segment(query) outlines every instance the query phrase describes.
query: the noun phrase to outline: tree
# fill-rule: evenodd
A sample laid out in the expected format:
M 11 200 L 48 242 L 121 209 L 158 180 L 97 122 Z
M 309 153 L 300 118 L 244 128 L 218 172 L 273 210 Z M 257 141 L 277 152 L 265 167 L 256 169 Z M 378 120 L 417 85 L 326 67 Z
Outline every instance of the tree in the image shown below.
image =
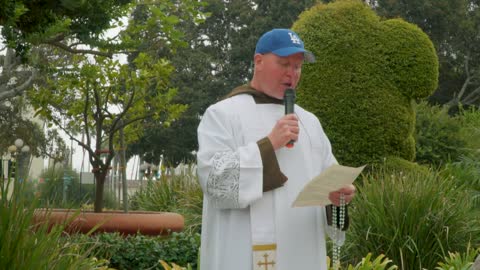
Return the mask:
M 6 50 L 6 54 L 3 58 L 3 67 L 0 77 L 0 101 L 13 97 L 22 95 L 24 91 L 31 87 L 38 76 L 38 70 L 41 63 L 32 58 L 32 48 L 43 45 L 49 45 L 71 53 L 92 54 L 102 55 L 111 57 L 114 50 L 119 48 L 118 37 L 110 38 L 103 38 L 104 30 L 111 28 L 118 23 L 122 16 L 126 15 L 131 0 L 96 0 L 86 1 L 66 0 L 62 1 L 48 0 L 25 1 L 13 0 L 0 0 L 0 20 L 1 34 L 6 44 L 0 51 Z M 16 78 L 13 83 L 11 78 Z
M 169 75 L 172 70 L 168 62 L 155 59 L 144 54 L 139 54 L 133 62 L 134 68 L 126 64 L 122 65 L 116 61 L 100 56 L 95 57 L 94 62 L 83 56 L 75 56 L 75 62 L 67 69 L 61 69 L 48 79 L 46 87 L 29 92 L 32 103 L 39 114 L 58 126 L 69 136 L 87 151 L 96 181 L 95 212 L 101 212 L 103 205 L 103 193 L 104 183 L 112 160 L 115 154 L 114 144 L 120 130 L 139 121 L 148 117 L 154 117 L 165 116 L 165 124 L 175 118 L 186 108 L 182 105 L 170 104 L 176 90 L 168 87 L 168 81 Z M 84 130 L 86 137 L 86 142 L 82 142 L 73 135 L 80 130 Z
M 380 15 L 390 18 L 401 17 L 410 22 L 416 24 L 429 35 L 435 45 L 440 64 L 440 73 L 439 88 L 430 99 L 433 101 L 443 104 L 456 105 L 460 104 L 480 106 L 480 45 L 480 0 L 448 0 L 444 1 L 430 0 L 377 0 L 369 1 L 371 5 Z
M 131 127 L 146 118 L 161 119 L 165 127 L 186 108 L 185 106 L 173 104 L 172 99 L 176 92 L 168 83 L 172 69 L 168 60 L 143 53 L 145 49 L 138 45 L 147 38 L 155 48 L 161 48 L 166 51 L 173 51 L 180 45 L 184 43 L 181 32 L 176 29 L 175 25 L 184 20 L 198 21 L 202 16 L 195 8 L 198 4 L 196 0 L 158 1 L 135 1 L 131 6 L 129 1 L 102 0 L 86 1 L 66 1 L 59 5 L 57 1 L 15 2 L 10 1 L 0 15 L 0 24 L 3 25 L 2 33 L 7 41 L 9 47 L 15 47 L 16 53 L 29 61 L 38 55 L 47 59 L 40 66 L 45 78 L 43 84 L 38 84 L 29 92 L 29 96 L 38 114 L 59 127 L 88 152 L 90 161 L 97 181 L 96 190 L 95 211 L 101 211 L 103 202 L 103 185 L 112 160 L 115 154 L 114 146 L 117 134 L 125 127 L 125 133 L 135 134 L 140 129 Z M 104 36 L 104 29 L 123 26 L 122 16 L 129 17 L 136 10 L 143 10 L 148 18 L 141 23 L 129 22 L 117 36 L 110 38 Z M 124 66 L 109 58 L 115 53 L 126 53 L 132 61 Z M 86 132 L 87 142 L 80 141 L 73 136 L 80 131 Z M 46 48 L 48 52 L 39 54 L 27 53 L 33 48 Z M 179 10 L 184 10 L 181 17 L 172 15 Z M 96 57 L 86 57 L 87 53 Z

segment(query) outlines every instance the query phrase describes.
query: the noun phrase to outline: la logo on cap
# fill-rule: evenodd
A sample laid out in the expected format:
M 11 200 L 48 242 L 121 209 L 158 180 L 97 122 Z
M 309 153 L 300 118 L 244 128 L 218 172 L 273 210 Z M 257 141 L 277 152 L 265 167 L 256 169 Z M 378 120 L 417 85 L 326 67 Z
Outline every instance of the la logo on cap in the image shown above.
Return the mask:
M 291 39 L 292 43 L 297 44 L 301 44 L 301 41 L 299 37 L 294 34 L 290 32 L 288 33 Z

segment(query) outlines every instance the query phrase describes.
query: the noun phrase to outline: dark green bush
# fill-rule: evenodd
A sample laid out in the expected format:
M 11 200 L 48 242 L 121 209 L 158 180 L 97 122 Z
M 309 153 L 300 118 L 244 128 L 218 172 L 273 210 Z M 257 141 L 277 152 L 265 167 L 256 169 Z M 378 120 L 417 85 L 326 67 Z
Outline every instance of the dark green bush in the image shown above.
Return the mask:
M 473 201 L 467 190 L 455 185 L 453 178 L 443 176 L 434 171 L 427 175 L 413 171 L 395 173 L 382 171 L 367 176 L 363 181 L 363 185 L 358 185 L 358 192 L 350 208 L 351 218 L 351 224 L 347 234 L 347 246 L 344 254 L 351 263 L 369 253 L 374 251 L 374 255 L 384 254 L 402 269 L 434 269 L 438 262 L 448 255 L 448 251 L 455 251 L 464 252 L 469 242 L 474 247 L 480 246 L 480 215 L 478 211 L 472 211 Z
M 438 166 L 449 161 L 458 161 L 460 157 L 468 153 L 466 146 L 467 143 L 461 132 L 462 126 L 461 116 L 450 116 L 448 113 L 448 107 L 432 106 L 424 102 L 422 102 L 416 105 L 416 161 L 423 164 L 431 164 Z
M 389 156 L 397 156 L 410 161 L 414 159 L 415 153 L 414 128 L 415 118 L 411 100 L 429 96 L 437 88 L 438 74 L 438 61 L 435 50 L 427 35 L 414 25 L 400 19 L 384 20 L 379 17 L 366 5 L 360 1 L 345 0 L 326 4 L 319 4 L 301 14 L 293 28 L 303 39 L 306 47 L 316 55 L 317 63 L 305 65 L 302 71 L 302 81 L 298 88 L 298 103 L 318 117 L 331 141 L 334 153 L 340 163 L 353 166 L 378 162 Z
M 185 265 L 189 264 L 196 270 L 198 252 L 200 245 L 200 235 L 196 233 L 175 233 L 166 237 L 155 237 L 139 235 L 124 237 L 116 233 L 101 233 L 89 237 L 81 235 L 75 237 L 75 242 L 84 243 L 94 248 L 93 253 L 98 259 L 108 259 L 110 262 L 109 266 L 119 270 L 136 269 L 155 269 L 164 270 L 158 261 L 162 260 L 168 262 L 169 264 L 173 262 L 179 265 Z

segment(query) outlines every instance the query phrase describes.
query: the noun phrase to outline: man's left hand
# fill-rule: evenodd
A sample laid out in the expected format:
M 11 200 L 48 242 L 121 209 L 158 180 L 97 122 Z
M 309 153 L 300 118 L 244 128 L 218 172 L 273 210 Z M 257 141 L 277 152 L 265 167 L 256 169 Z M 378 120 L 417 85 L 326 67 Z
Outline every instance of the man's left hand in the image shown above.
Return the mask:
M 340 197 L 342 193 L 344 194 L 345 202 L 346 204 L 350 203 L 353 198 L 355 194 L 356 190 L 355 186 L 351 185 L 348 185 L 336 191 L 329 193 L 329 199 L 334 205 L 339 206 L 340 204 Z

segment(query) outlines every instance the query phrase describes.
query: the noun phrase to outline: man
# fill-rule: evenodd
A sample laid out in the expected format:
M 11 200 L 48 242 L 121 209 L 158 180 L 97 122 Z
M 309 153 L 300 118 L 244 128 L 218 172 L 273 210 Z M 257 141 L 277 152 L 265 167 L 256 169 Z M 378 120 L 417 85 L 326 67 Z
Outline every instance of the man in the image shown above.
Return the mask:
M 254 59 L 254 74 L 250 83 L 233 90 L 227 98 L 209 107 L 205 113 L 198 128 L 199 151 L 197 156 L 199 178 L 204 194 L 201 254 L 201 270 L 239 270 L 260 269 L 264 270 L 326 269 L 325 232 L 327 228 L 325 208 L 321 207 L 292 208 L 292 204 L 299 192 L 308 181 L 336 162 L 331 150 L 331 146 L 317 118 L 297 105 L 294 114 L 284 115 L 283 97 L 286 89 L 296 87 L 299 81 L 303 62 L 314 62 L 314 54 L 304 49 L 303 43 L 296 33 L 287 29 L 273 29 L 262 36 L 257 43 Z M 348 204 L 356 191 L 352 185 L 331 193 L 329 197 L 333 204 L 339 205 L 341 192 Z M 291 140 L 296 141 L 293 148 L 284 147 Z

